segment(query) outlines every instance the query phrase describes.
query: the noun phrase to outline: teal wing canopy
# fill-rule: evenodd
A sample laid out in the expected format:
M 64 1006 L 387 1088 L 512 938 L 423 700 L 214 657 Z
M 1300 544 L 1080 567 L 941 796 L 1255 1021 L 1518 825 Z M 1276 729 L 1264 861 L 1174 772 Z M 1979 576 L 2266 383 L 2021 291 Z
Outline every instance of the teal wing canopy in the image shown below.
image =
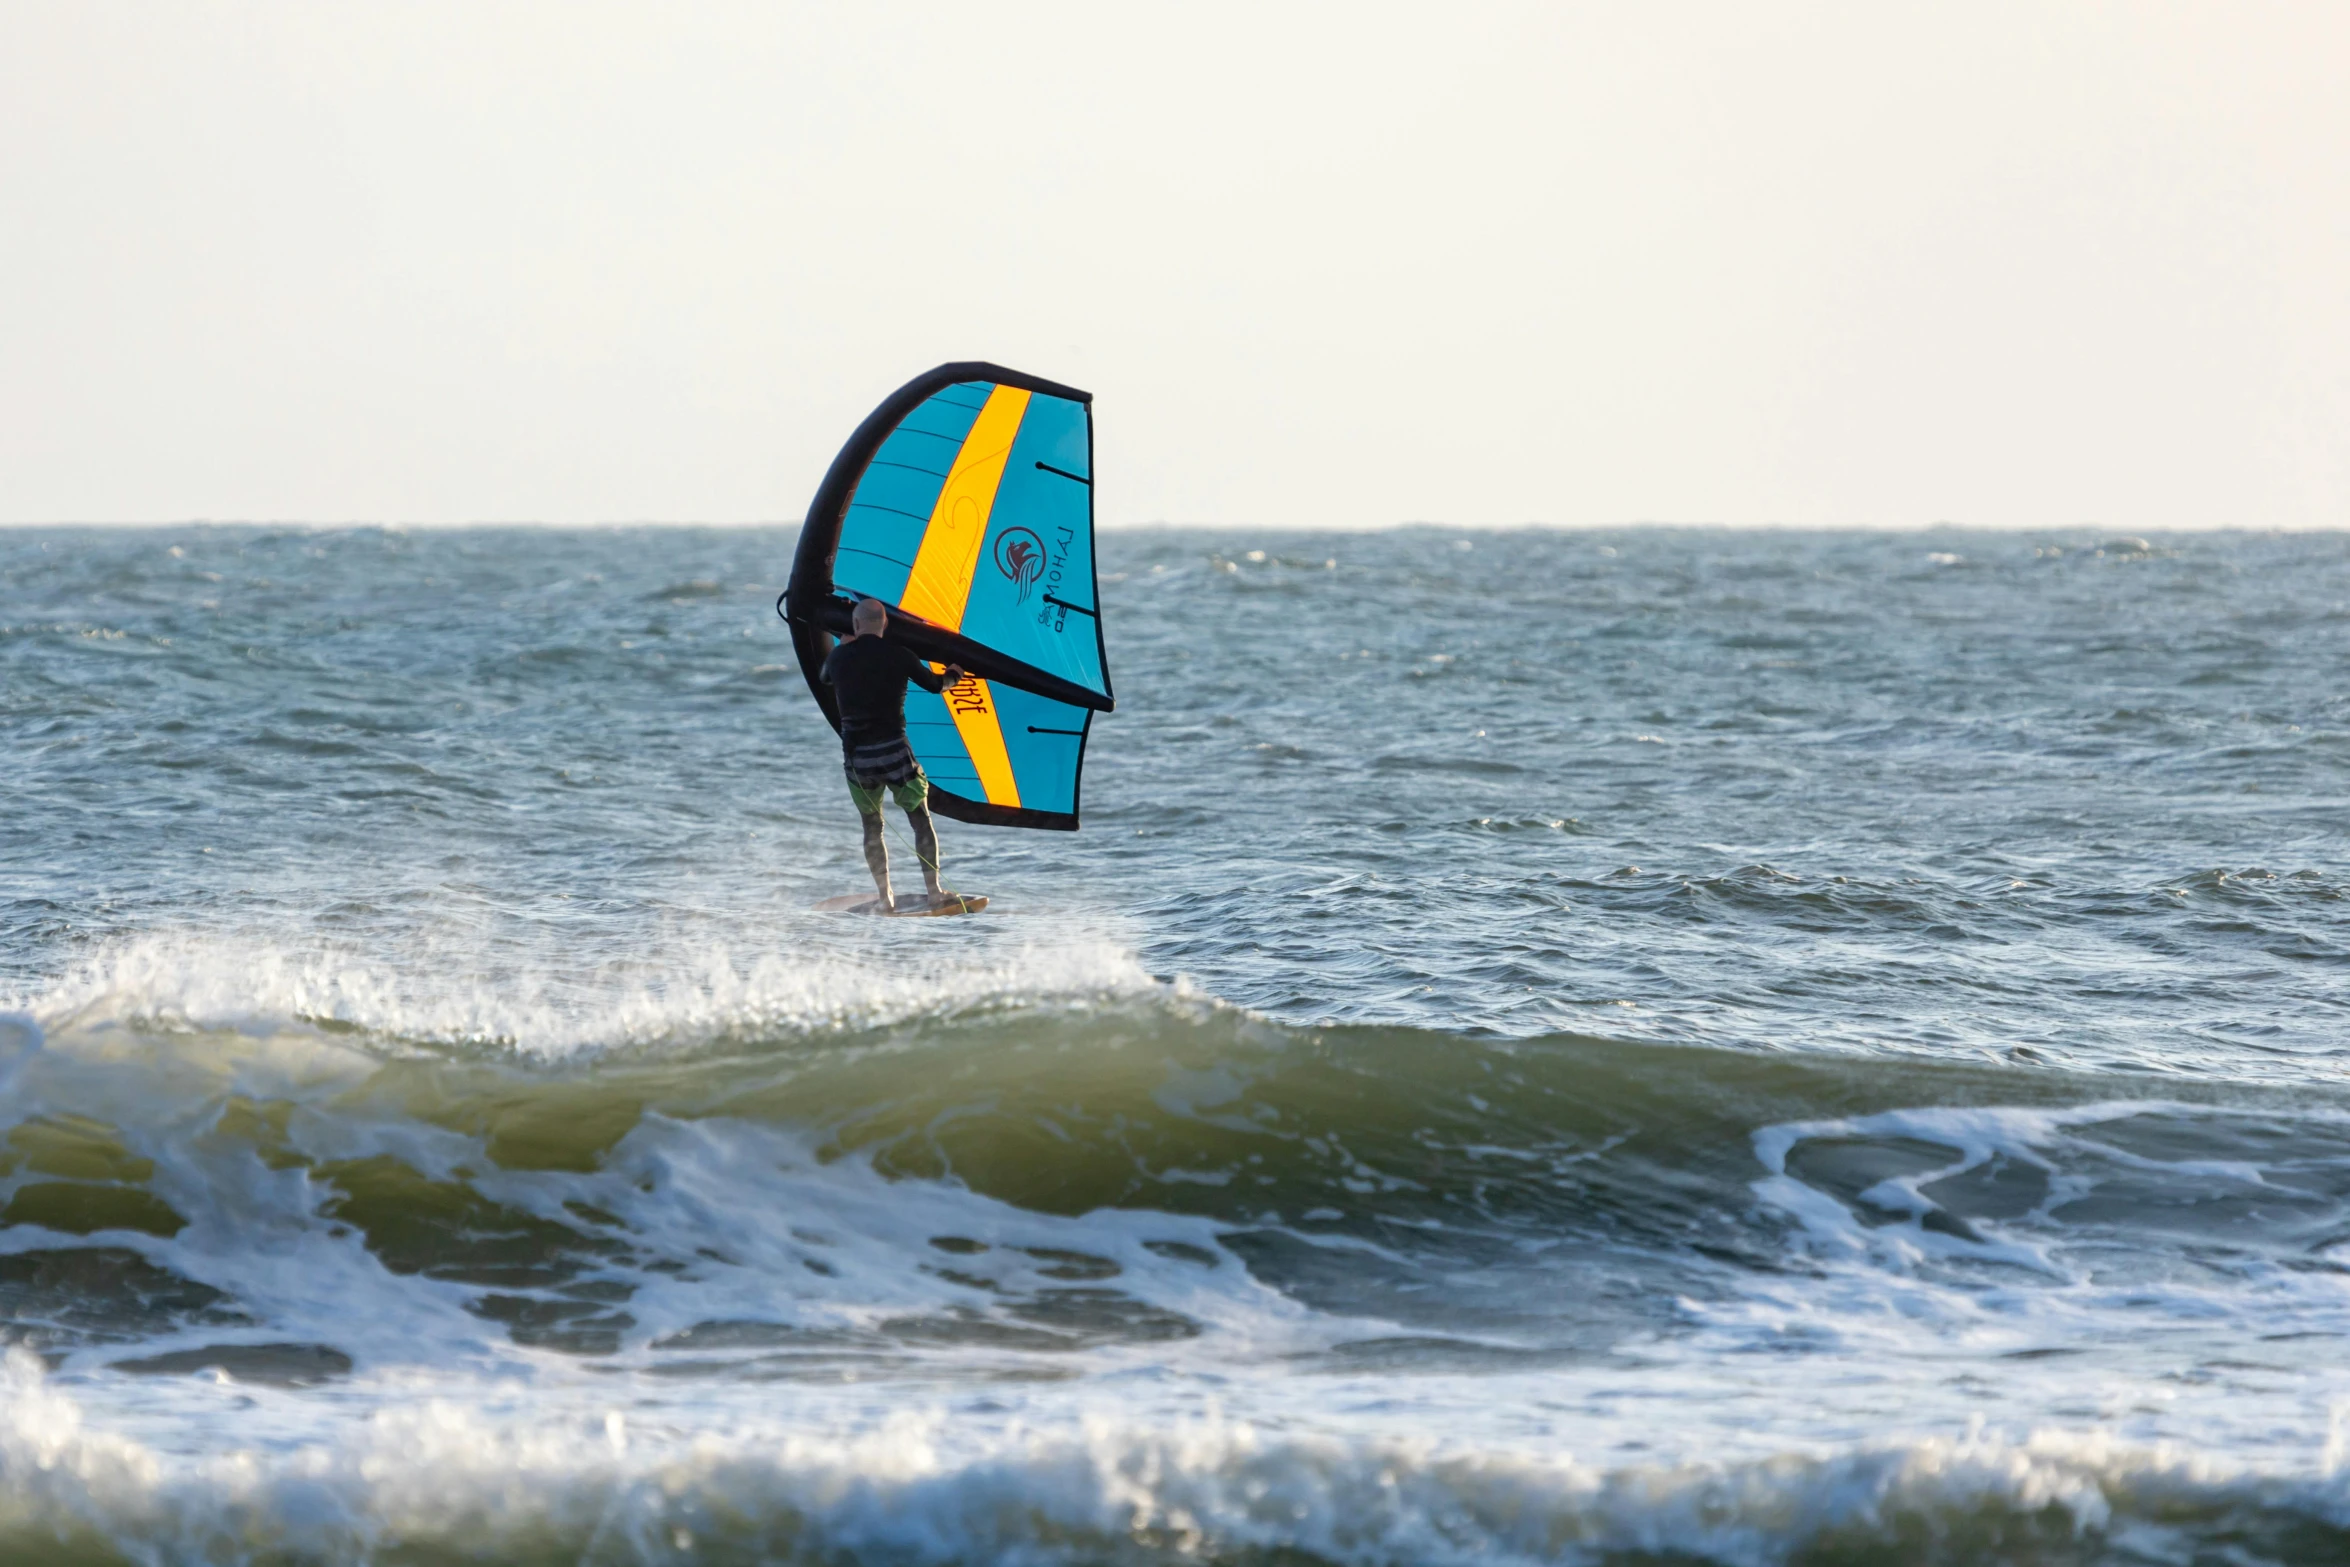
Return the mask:
M 1096 591 L 1090 394 L 991 365 L 965 362 L 941 367 L 900 389 L 860 426 L 829 471 L 804 526 L 784 610 L 812 690 L 837 728 L 837 715 L 816 673 L 856 599 L 872 596 L 890 608 L 889 636 L 937 664 L 958 663 L 972 676 L 943 695 L 909 692 L 907 732 L 942 815 L 1005 825 L 1075 829 L 1085 746 L 1093 715 L 1114 707 Z

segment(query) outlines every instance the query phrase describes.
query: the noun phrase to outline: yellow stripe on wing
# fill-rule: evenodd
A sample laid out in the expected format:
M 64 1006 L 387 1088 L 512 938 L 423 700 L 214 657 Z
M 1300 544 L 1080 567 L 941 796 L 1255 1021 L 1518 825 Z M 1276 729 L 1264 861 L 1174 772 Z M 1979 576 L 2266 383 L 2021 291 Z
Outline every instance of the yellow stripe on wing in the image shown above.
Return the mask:
M 987 803 L 1017 808 L 1020 800 L 999 717 L 988 682 L 968 675 L 962 683 L 947 688 L 943 696 L 982 786 Z M 932 669 L 943 672 L 943 665 L 932 664 Z
M 1029 391 L 998 385 L 980 411 L 953 462 L 916 555 L 901 607 L 950 631 L 960 630 L 990 516 L 1011 448 L 1030 399 Z

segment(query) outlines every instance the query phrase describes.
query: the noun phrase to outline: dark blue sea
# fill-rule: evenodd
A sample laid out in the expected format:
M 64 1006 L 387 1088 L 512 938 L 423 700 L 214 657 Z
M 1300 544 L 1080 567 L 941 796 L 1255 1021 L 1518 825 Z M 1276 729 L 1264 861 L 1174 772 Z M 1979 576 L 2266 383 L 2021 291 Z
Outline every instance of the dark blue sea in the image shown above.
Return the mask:
M 992 900 L 971 918 L 876 921 L 811 908 L 868 885 L 837 754 L 775 615 L 793 530 L 217 527 L 0 531 L 0 1560 L 156 1563 L 2210 1564 L 2350 1561 L 2350 536 L 1666 531 L 1105 532 L 1100 593 L 1118 710 L 1094 725 L 1075 835 L 941 824 L 948 884 Z

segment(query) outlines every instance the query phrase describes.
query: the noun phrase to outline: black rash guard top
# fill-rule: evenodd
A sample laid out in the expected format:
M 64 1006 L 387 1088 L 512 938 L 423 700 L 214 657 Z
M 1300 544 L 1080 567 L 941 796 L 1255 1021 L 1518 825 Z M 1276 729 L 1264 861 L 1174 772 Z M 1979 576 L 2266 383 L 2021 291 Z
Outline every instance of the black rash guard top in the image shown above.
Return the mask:
M 835 688 L 844 752 L 849 756 L 894 740 L 903 741 L 905 731 L 904 704 L 908 680 L 935 694 L 944 688 L 944 677 L 900 645 L 880 636 L 864 635 L 841 643 L 830 652 L 821 670 L 821 679 Z

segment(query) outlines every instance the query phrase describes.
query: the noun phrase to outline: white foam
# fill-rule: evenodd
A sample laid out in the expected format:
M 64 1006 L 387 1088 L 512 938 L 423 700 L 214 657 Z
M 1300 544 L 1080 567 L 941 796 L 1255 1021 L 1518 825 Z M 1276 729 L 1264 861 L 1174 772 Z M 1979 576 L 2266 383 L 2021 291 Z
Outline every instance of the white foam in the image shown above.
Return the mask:
M 801 928 L 761 934 L 732 919 L 681 923 L 626 955 L 564 955 L 543 938 L 503 943 L 419 928 L 395 944 L 362 945 L 303 935 L 157 931 L 109 944 L 13 1004 L 52 1034 L 87 1033 L 128 1023 L 149 1029 L 264 1031 L 317 1021 L 402 1040 L 505 1046 L 545 1059 L 628 1046 L 689 1045 L 730 1034 L 876 1027 L 913 1018 L 1015 1004 L 1136 995 L 1160 989 L 1126 945 L 1091 921 L 1078 932 L 1039 923 L 943 946 L 896 926 L 891 939 Z
M 91 1526 L 134 1555 L 238 1560 L 255 1551 L 340 1559 L 398 1544 L 489 1556 L 530 1547 L 601 1560 L 679 1561 L 699 1547 L 812 1558 L 897 1561 L 1195 1559 L 1286 1547 L 1334 1562 L 1533 1563 L 1634 1551 L 1766 1564 L 1825 1537 L 1896 1538 L 1903 1527 L 1945 1538 L 1993 1519 L 2079 1538 L 2123 1536 L 2148 1546 L 2194 1512 L 2253 1506 L 2344 1522 L 2340 1466 L 2311 1450 L 2297 1463 L 2252 1465 L 2055 1429 L 2006 1434 L 1980 1425 L 1959 1434 L 1710 1459 L 1583 1456 L 1556 1441 L 1468 1440 L 1417 1424 L 1426 1412 L 1358 1411 L 1342 1421 L 1235 1400 L 1171 1403 L 1150 1387 L 1001 1390 L 955 1398 L 804 1393 L 787 1400 L 738 1398 L 695 1419 L 598 1397 L 415 1397 L 289 1440 L 271 1439 L 264 1395 L 260 1438 L 231 1435 L 193 1452 L 95 1429 L 77 1397 L 19 1354 L 0 1373 L 0 1515 L 20 1526 Z M 206 1389 L 222 1418 L 245 1395 Z
M 2116 1354 L 2145 1374 L 2143 1398 L 2159 1404 L 2170 1396 L 2155 1373 L 2204 1379 L 2203 1362 L 2243 1363 L 2257 1382 L 2265 1342 L 2350 1340 L 2350 1286 L 2333 1271 L 2284 1265 L 2251 1245 L 2206 1265 L 2183 1240 L 2150 1250 L 2147 1234 L 2104 1234 L 2066 1218 L 2119 1172 L 2153 1178 L 2181 1200 L 2269 1188 L 2268 1173 L 2243 1160 L 2151 1156 L 2086 1132 L 2143 1116 L 2217 1121 L 2241 1112 L 2160 1101 L 2114 1101 L 2060 1108 L 1929 1107 L 1765 1127 L 1752 1140 L 1767 1175 L 1752 1184 L 1759 1199 L 1796 1222 L 1809 1271 L 1740 1277 L 1726 1299 L 1684 1303 L 1711 1347 L 1835 1350 L 1841 1375 L 1903 1382 L 1928 1365 L 1987 1386 L 2011 1384 L 2038 1408 L 2107 1396 L 2080 1390 L 2109 1375 Z M 1952 1156 L 1940 1166 L 1882 1181 L 1862 1195 L 1875 1223 L 1788 1172 L 1790 1153 L 1806 1139 L 1897 1139 L 1949 1148 Z M 1925 1225 L 1937 1205 L 1922 1189 L 1996 1158 L 2031 1167 L 2045 1175 L 2048 1192 L 2027 1211 L 2003 1219 L 1969 1216 L 1964 1233 Z M 2259 1113 L 2265 1126 L 2341 1127 L 2344 1115 L 2323 1110 Z M 2330 1384 L 2344 1369 L 2329 1364 L 2308 1368 Z M 2077 1368 L 2039 1358 L 2048 1355 L 2085 1357 Z

